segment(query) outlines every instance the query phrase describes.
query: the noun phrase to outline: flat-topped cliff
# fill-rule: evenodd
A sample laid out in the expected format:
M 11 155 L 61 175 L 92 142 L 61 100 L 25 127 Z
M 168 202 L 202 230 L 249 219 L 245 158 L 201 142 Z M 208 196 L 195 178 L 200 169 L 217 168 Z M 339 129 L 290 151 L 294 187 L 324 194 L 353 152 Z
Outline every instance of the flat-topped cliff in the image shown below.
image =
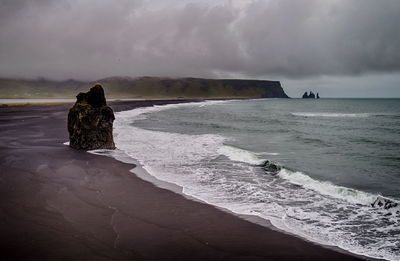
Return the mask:
M 83 91 L 96 82 L 100 82 L 110 98 L 126 98 L 149 99 L 192 99 L 245 98 L 288 98 L 279 81 L 255 80 L 229 79 L 176 78 L 150 77 L 129 78 L 131 77 L 111 77 L 89 82 L 72 80 L 58 81 L 43 79 L 30 80 L 8 79 L 0 79 L 0 98 L 74 98 L 77 92 Z

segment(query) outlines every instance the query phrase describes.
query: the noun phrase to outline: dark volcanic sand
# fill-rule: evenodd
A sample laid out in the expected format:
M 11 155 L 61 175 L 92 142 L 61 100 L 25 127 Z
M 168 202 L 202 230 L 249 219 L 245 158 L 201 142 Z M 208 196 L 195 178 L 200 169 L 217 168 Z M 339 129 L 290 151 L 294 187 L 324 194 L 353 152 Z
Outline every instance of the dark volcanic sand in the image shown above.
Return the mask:
M 152 184 L 138 178 L 130 172 L 132 165 L 122 163 L 107 157 L 94 155 L 81 151 L 74 150 L 62 144 L 69 139 L 66 124 L 67 112 L 70 105 L 59 105 L 55 106 L 41 106 L 0 108 L 0 192 L 0 252 L 1 260 L 358 260 L 354 256 L 343 254 L 249 222 L 205 204 L 192 201 L 170 191 L 158 188 Z M 148 106 L 156 102 L 122 102 L 110 104 L 114 110 L 119 111 L 141 106 Z

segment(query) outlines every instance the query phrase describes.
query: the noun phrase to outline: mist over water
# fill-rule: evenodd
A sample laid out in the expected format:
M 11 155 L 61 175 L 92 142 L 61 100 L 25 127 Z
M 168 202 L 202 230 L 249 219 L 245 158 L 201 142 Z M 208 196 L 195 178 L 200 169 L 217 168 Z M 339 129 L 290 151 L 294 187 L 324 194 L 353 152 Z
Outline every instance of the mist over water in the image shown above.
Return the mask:
M 118 113 L 115 125 L 116 146 L 130 156 L 139 160 L 150 173 L 160 179 L 180 185 L 185 193 L 237 213 L 255 215 L 271 221 L 275 226 L 320 243 L 338 246 L 358 254 L 398 261 L 400 257 L 400 229 L 398 225 L 400 218 L 400 207 L 385 208 L 371 205 L 377 197 L 384 196 L 396 203 L 400 198 L 400 99 L 329 99 L 311 100 L 289 99 L 265 99 L 221 102 L 210 102 L 147 108 Z M 258 165 L 268 158 L 281 166 L 282 170 L 274 176 L 267 173 Z

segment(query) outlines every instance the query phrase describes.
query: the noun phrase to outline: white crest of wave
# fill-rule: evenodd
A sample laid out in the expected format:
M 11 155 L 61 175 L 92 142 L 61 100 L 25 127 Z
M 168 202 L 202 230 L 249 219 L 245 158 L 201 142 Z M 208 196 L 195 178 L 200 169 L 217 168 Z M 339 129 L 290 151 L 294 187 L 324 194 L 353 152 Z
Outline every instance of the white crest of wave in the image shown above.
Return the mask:
M 256 153 L 256 155 L 264 155 L 275 156 L 280 155 L 280 153 L 274 152 L 263 152 L 259 153 Z
M 329 196 L 335 198 L 344 200 L 351 203 L 358 204 L 369 205 L 376 199 L 378 195 L 373 194 L 357 190 L 341 186 L 339 186 L 327 181 L 319 181 L 312 178 L 300 172 L 293 172 L 284 168 L 277 174 L 282 178 L 294 184 L 299 185 L 305 188 L 313 190 L 321 194 Z
M 114 114 L 119 117 L 116 117 L 122 120 L 129 120 L 130 122 L 131 123 L 138 120 L 146 119 L 146 114 L 170 109 L 186 107 L 192 107 L 194 106 L 201 107 L 218 104 L 225 103 L 229 101 L 206 101 L 202 102 L 188 102 L 176 104 L 161 105 L 157 105 L 150 107 L 146 107 L 136 108 L 132 110 L 118 112 Z
M 226 156 L 231 160 L 236 161 L 247 163 L 253 165 L 258 165 L 262 164 L 265 160 L 258 157 L 256 154 L 249 151 L 230 146 L 226 145 L 224 145 L 218 149 L 218 153 L 219 153 Z
M 342 117 L 359 118 L 363 118 L 368 117 L 372 114 L 368 113 L 322 113 L 324 112 L 318 113 L 301 112 L 298 112 L 294 113 L 290 113 L 295 116 L 306 117 Z

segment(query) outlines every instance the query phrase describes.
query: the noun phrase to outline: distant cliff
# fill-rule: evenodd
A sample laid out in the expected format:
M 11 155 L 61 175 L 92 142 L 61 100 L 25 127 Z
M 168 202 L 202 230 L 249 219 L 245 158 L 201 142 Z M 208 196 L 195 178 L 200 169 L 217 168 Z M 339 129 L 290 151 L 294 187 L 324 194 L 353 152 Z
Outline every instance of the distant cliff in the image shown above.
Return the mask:
M 111 77 L 91 82 L 87 82 L 72 80 L 60 81 L 56 81 L 44 79 L 29 80 L 7 79 L 0 79 L 0 98 L 75 98 L 76 93 L 85 90 L 90 86 L 97 82 L 102 84 L 108 97 L 113 98 L 162 99 L 227 98 L 288 98 L 279 81 L 250 80 L 228 79 L 175 78 L 145 77 L 134 78 L 125 77 Z

